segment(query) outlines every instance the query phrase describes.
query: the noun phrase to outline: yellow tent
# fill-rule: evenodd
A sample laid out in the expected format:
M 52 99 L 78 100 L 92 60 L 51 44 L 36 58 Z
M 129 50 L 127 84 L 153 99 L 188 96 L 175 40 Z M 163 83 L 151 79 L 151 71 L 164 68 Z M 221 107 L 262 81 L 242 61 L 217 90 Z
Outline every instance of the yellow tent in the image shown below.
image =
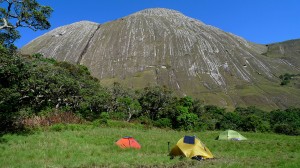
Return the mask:
M 213 156 L 209 149 L 197 138 L 194 136 L 186 136 L 182 138 L 177 142 L 177 143 L 172 149 L 169 155 L 173 157 L 174 156 L 184 156 L 190 158 L 198 158 L 204 159 L 213 158 Z

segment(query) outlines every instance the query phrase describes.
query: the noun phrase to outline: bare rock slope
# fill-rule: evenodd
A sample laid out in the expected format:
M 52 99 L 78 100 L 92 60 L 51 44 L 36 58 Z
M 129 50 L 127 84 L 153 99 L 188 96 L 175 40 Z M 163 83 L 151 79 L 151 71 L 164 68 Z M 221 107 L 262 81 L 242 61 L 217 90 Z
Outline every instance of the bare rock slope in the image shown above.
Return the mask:
M 186 16 L 176 11 L 162 8 L 155 8 L 141 11 L 117 20 L 101 24 L 84 21 L 61 27 L 47 33 L 32 41 L 20 50 L 24 54 L 41 53 L 48 57 L 63 61 L 85 65 L 89 68 L 93 76 L 99 78 L 102 84 L 108 85 L 116 81 L 133 88 L 140 88 L 151 85 L 164 85 L 172 89 L 180 95 L 191 95 L 199 98 L 207 103 L 230 107 L 255 105 L 266 109 L 270 109 L 286 107 L 291 105 L 296 106 L 300 104 L 300 93 L 299 88 L 292 86 L 280 87 L 278 76 L 287 72 L 292 73 L 299 73 L 299 57 L 284 56 L 280 51 L 273 50 L 268 46 L 251 43 L 242 38 Z M 273 53 L 277 53 L 275 57 Z

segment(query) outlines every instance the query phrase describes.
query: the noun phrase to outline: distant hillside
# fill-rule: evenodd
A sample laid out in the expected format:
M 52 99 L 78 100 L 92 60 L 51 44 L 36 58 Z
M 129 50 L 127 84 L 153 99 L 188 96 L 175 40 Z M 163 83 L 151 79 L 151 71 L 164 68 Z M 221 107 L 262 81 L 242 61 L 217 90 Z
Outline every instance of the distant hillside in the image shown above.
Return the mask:
M 300 68 L 300 39 L 296 39 L 298 40 L 291 40 L 283 42 L 271 44 L 267 45 L 268 48 L 266 53 L 264 53 L 264 55 L 275 58 L 280 58 L 284 63 L 288 64 L 298 70 L 295 72 L 299 72 Z
M 280 86 L 279 76 L 285 73 L 300 74 L 299 47 L 300 40 L 296 40 L 267 45 L 260 45 L 249 42 L 242 38 L 186 16 L 177 11 L 160 8 L 154 8 L 141 11 L 117 20 L 101 24 L 84 21 L 60 27 L 37 38 L 22 48 L 21 53 L 25 54 L 42 53 L 44 56 L 87 66 L 95 77 L 99 78 L 103 85 L 109 85 L 114 82 L 118 82 L 132 88 L 140 88 L 155 85 L 164 85 L 170 88 L 180 95 L 190 95 L 201 99 L 207 104 L 212 104 L 231 108 L 239 106 L 257 106 L 264 109 L 274 109 L 300 105 L 300 89 L 297 83 L 298 79 L 286 86 Z

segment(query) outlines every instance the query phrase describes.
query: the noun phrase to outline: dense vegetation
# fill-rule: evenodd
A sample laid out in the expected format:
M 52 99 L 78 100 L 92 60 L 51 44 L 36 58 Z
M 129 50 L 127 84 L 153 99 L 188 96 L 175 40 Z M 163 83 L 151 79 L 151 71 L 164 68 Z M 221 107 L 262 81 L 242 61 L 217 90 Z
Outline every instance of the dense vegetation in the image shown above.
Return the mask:
M 120 84 L 116 83 L 109 88 L 105 88 L 101 87 L 98 80 L 90 76 L 88 69 L 80 65 L 74 65 L 64 62 L 58 62 L 52 59 L 43 58 L 39 53 L 31 56 L 20 56 L 16 53 L 1 46 L 0 51 L 0 124 L 1 132 L 8 132 L 23 129 L 25 120 L 37 116 L 44 117 L 53 115 L 58 112 L 66 112 L 74 114 L 85 121 L 90 121 L 111 119 L 138 122 L 148 125 L 153 125 L 158 127 L 169 128 L 180 130 L 215 130 L 232 129 L 245 131 L 262 132 L 273 132 L 291 135 L 300 135 L 300 108 L 290 108 L 283 110 L 277 110 L 269 112 L 263 111 L 254 107 L 239 107 L 230 113 L 226 109 L 211 105 L 204 105 L 200 100 L 195 100 L 188 96 L 179 98 L 166 88 L 157 86 L 147 87 L 141 90 L 134 90 L 122 87 Z
M 280 75 L 279 77 L 281 80 L 280 86 L 281 85 L 286 85 L 290 83 L 292 79 L 298 76 L 300 76 L 300 74 L 293 74 L 285 73 L 284 75 Z

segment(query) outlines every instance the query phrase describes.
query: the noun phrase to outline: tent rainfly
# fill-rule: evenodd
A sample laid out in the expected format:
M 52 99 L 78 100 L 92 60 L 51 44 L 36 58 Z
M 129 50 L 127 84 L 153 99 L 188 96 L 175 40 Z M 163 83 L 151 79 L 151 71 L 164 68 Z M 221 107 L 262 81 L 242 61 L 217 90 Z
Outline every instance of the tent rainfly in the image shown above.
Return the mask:
M 246 138 L 236 131 L 232 130 L 227 130 L 225 131 L 220 133 L 218 137 L 217 136 L 216 140 L 239 140 L 237 141 L 242 140 L 247 140 L 247 138 Z
M 194 136 L 184 136 L 184 137 L 180 139 L 177 143 L 172 149 L 169 154 L 171 157 L 172 158 L 175 156 L 182 156 L 198 160 L 213 158 L 213 156 L 209 149 L 197 138 Z
M 120 139 L 116 142 L 116 145 L 120 147 L 121 148 L 125 149 L 126 148 L 131 148 L 140 149 L 141 147 L 141 145 L 132 137 L 127 136 L 125 137 L 124 137 Z

